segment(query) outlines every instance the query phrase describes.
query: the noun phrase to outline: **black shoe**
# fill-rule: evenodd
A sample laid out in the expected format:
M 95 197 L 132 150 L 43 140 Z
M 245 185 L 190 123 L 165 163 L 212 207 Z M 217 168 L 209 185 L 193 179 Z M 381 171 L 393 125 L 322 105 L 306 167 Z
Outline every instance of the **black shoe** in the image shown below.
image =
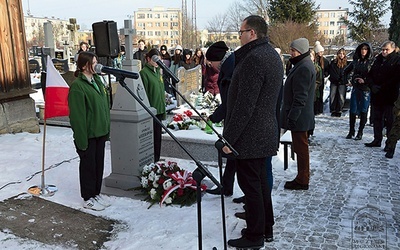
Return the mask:
M 235 247 L 241 249 L 245 248 L 244 249 L 248 248 L 253 249 L 257 249 L 257 250 L 264 247 L 264 239 L 262 238 L 258 240 L 254 241 L 252 241 L 248 239 L 244 236 L 241 237 L 241 238 L 230 240 L 228 240 L 228 245 L 232 247 Z
M 221 189 L 218 187 L 214 189 L 207 189 L 206 192 L 207 193 L 214 195 L 221 195 Z
M 272 242 L 273 240 L 272 226 L 271 229 L 267 230 L 270 231 L 266 234 L 268 235 L 264 235 L 264 238 L 266 242 Z M 247 228 L 243 228 L 241 231 L 241 235 L 244 236 L 246 232 Z
M 244 203 L 245 202 L 245 198 L 243 195 L 242 197 L 236 198 L 235 197 L 232 201 L 235 203 Z
M 246 216 L 245 212 L 238 212 L 234 214 L 235 216 L 236 217 L 243 220 L 246 220 Z
M 285 183 L 284 187 L 285 189 L 294 190 L 307 190 L 309 189 L 309 185 L 307 184 L 301 184 L 299 183 L 295 180 L 291 181 L 289 181 Z
M 386 158 L 392 159 L 394 155 L 394 149 L 388 149 L 388 150 L 385 155 Z
M 355 138 L 353 139 L 356 140 L 361 140 L 363 135 L 363 133 L 362 132 L 358 132 Z
M 375 141 L 373 141 L 370 143 L 365 143 L 365 146 L 368 147 L 381 147 L 381 143 L 377 141 L 373 140 Z
M 349 132 L 347 136 L 346 135 L 346 139 L 352 139 L 353 135 L 354 137 L 354 132 Z

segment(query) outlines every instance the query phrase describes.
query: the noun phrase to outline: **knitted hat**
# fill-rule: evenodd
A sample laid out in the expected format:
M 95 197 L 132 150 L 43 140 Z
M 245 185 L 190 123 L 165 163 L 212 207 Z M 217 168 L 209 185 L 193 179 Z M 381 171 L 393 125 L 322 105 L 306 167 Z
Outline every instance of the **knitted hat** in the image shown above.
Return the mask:
M 316 41 L 314 49 L 315 52 L 318 53 L 322 51 L 324 51 L 323 45 L 322 47 L 319 41 Z
M 206 55 L 206 59 L 209 61 L 221 61 L 224 57 L 226 53 L 229 49 L 225 43 L 226 42 L 220 41 L 218 41 L 211 45 L 207 50 Z
M 182 51 L 183 50 L 181 46 L 179 45 L 178 44 L 175 48 L 175 50 L 181 50 Z
M 302 54 L 303 54 L 309 51 L 309 41 L 305 38 L 298 38 L 291 43 L 290 47 L 293 48 Z
M 164 51 L 163 50 L 167 51 L 167 46 L 166 45 L 162 45 L 160 48 L 160 51 Z

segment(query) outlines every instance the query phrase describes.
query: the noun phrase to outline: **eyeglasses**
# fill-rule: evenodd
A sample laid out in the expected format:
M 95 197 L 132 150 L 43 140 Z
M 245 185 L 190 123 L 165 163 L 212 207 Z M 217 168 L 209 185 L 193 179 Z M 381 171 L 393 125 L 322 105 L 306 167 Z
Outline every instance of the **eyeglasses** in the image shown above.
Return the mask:
M 239 30 L 238 32 L 239 36 L 242 36 L 243 33 L 246 32 L 253 30 L 251 29 L 246 29 L 244 30 Z

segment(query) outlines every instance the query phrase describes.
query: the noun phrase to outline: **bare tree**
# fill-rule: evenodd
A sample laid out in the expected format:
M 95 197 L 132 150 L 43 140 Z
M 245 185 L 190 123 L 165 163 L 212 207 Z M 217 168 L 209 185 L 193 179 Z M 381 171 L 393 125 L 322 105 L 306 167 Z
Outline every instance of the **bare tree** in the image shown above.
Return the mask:
M 248 13 L 248 12 L 244 10 L 243 6 L 240 2 L 236 1 L 229 7 L 227 14 L 228 16 L 228 21 L 227 30 L 230 31 L 235 31 L 239 30 L 241 23 Z
M 252 15 L 258 15 L 264 18 L 267 22 L 269 21 L 268 12 L 269 4 L 269 0 L 242 0 L 242 8 L 247 11 L 247 14 Z
M 214 35 L 214 40 L 216 41 L 223 40 L 226 29 L 227 31 L 228 21 L 228 14 L 226 13 L 224 14 L 219 14 L 213 17 L 208 23 L 207 27 L 208 31 Z
M 315 26 L 311 25 L 302 24 L 296 23 L 292 21 L 287 21 L 283 23 L 276 23 L 269 27 L 269 36 L 272 44 L 281 49 L 283 53 L 289 53 L 289 46 L 292 41 L 298 38 L 303 37 L 307 38 L 310 42 L 311 45 L 315 38 Z

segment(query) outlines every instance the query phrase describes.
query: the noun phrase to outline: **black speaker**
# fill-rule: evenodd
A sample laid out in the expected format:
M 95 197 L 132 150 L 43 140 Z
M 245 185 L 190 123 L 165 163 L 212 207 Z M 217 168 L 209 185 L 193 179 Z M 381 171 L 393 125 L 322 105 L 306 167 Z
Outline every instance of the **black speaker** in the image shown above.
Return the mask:
M 119 39 L 117 31 L 117 23 L 113 21 L 105 21 L 92 24 L 94 43 L 96 50 L 97 56 L 102 57 L 117 57 L 120 50 Z

